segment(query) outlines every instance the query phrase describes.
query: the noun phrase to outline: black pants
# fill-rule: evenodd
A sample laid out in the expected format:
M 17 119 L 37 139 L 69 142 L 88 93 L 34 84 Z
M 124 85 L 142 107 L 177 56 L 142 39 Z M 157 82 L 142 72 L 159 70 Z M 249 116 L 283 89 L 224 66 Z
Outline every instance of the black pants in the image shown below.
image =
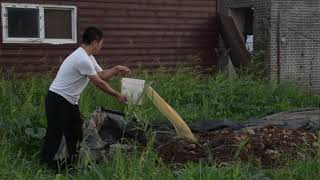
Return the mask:
M 67 164 L 74 164 L 78 158 L 79 146 L 82 140 L 83 136 L 82 127 L 83 121 L 80 114 L 79 107 L 70 103 L 63 97 L 49 90 L 45 102 L 45 106 L 47 121 L 47 129 L 45 137 L 43 146 L 41 152 L 41 161 L 47 163 L 50 167 L 57 168 L 57 162 L 53 159 L 58 150 L 63 135 L 65 136 L 67 148 L 69 156 L 67 160 Z

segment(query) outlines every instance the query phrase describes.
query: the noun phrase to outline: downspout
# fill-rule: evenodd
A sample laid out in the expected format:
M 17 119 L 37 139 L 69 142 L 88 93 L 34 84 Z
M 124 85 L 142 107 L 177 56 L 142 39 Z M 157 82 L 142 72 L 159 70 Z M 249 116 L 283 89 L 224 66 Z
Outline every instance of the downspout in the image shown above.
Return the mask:
M 279 85 L 280 81 L 281 66 L 280 61 L 281 49 L 280 42 L 281 44 L 280 37 L 280 12 L 278 12 L 277 19 L 277 35 L 276 39 L 277 47 L 277 68 L 276 66 L 277 70 L 277 82 Z

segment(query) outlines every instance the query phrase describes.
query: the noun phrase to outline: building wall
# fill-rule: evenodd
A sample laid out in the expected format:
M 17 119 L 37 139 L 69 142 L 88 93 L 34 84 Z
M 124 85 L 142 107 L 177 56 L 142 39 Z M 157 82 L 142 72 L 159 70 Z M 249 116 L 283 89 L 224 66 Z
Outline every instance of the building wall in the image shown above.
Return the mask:
M 76 5 L 78 14 L 78 44 L 61 45 L 41 44 L 3 44 L 0 37 L 0 68 L 7 69 L 14 67 L 21 72 L 41 72 L 56 71 L 58 66 L 67 55 L 81 44 L 81 35 L 86 27 L 91 26 L 97 26 L 103 30 L 105 36 L 104 47 L 101 52 L 97 57 L 100 64 L 105 64 L 104 67 L 119 64 L 123 64 L 132 68 L 140 66 L 150 69 L 158 67 L 160 63 L 163 67 L 171 67 L 177 64 L 177 62 L 187 62 L 190 66 L 199 65 L 207 66 L 215 65 L 217 61 L 214 49 L 217 47 L 218 41 L 216 13 L 217 7 L 216 0 L 197 1 L 191 0 L 144 0 L 140 1 L 132 0 L 80 0 L 76 1 L 72 0 L 60 1 L 48 0 L 44 1 L 36 0 L 0 0 L 0 2 L 15 3 L 41 3 L 59 5 Z M 201 61 L 197 61 L 200 57 Z
M 265 52 L 265 61 L 269 70 L 270 80 L 281 81 L 287 81 L 294 82 L 309 89 L 320 90 L 320 1 L 318 0 L 260 0 L 219 0 L 219 8 L 220 12 L 228 13 L 228 9 L 252 6 L 254 9 L 255 16 L 254 29 L 254 53 Z
M 292 81 L 309 88 L 319 90 L 320 88 L 320 0 L 272 0 L 272 14 L 271 18 L 272 23 L 271 40 L 271 79 L 275 79 L 279 76 L 281 81 Z M 277 58 L 278 51 L 277 42 L 279 43 L 279 48 L 280 56 Z M 278 26 L 279 28 L 279 41 L 277 41 Z M 280 76 L 278 75 L 277 71 L 278 67 L 280 71 Z M 280 67 L 276 66 L 280 63 Z

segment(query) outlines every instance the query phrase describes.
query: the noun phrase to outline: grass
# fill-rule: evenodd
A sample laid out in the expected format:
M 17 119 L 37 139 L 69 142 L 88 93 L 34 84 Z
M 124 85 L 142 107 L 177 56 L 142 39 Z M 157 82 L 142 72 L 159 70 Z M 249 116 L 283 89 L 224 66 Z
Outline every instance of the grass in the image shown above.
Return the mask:
M 226 164 L 214 166 L 209 166 L 205 164 L 189 164 L 171 167 L 161 163 L 154 152 L 150 149 L 143 152 L 117 153 L 110 162 L 102 164 L 78 165 L 80 166 L 73 175 L 63 171 L 58 174 L 53 173 L 38 163 L 38 156 L 41 140 L 33 138 L 25 133 L 26 128 L 45 127 L 46 123 L 44 112 L 44 99 L 52 79 L 50 76 L 35 77 L 29 76 L 23 79 L 12 77 L 8 79 L 0 78 L 0 179 L 112 179 L 239 179 L 316 179 L 320 173 L 320 158 L 306 159 L 300 161 L 288 163 L 286 167 L 275 169 L 260 169 L 249 164 L 239 162 L 234 164 Z M 230 80 L 223 74 L 202 76 L 187 69 L 180 69 L 175 73 L 171 74 L 160 71 L 156 73 L 136 72 L 130 77 L 145 79 L 149 82 L 153 82 L 152 87 L 179 112 L 182 117 L 188 122 L 206 120 L 217 120 L 228 119 L 236 121 L 243 121 L 253 117 L 260 117 L 277 112 L 299 108 L 312 107 L 320 107 L 320 96 L 311 94 L 289 83 L 278 84 L 263 80 L 256 80 L 252 75 L 244 75 L 237 79 Z M 131 116 L 133 111 L 143 122 L 167 121 L 146 98 L 142 106 L 133 108 L 120 105 L 111 97 L 89 85 L 81 96 L 80 107 L 82 114 L 87 118 L 94 109 L 99 106 L 125 111 Z M 109 81 L 115 89 L 120 89 L 119 77 Z

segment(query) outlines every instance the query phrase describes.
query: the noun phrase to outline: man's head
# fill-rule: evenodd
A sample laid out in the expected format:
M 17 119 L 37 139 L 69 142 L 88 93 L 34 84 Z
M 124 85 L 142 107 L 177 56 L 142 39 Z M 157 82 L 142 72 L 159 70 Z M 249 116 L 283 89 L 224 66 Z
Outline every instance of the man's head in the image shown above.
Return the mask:
M 94 54 L 98 52 L 101 48 L 103 43 L 103 32 L 97 28 L 95 27 L 88 27 L 85 31 L 82 38 L 83 44 L 87 45 L 85 46 L 90 46 L 92 49 Z

